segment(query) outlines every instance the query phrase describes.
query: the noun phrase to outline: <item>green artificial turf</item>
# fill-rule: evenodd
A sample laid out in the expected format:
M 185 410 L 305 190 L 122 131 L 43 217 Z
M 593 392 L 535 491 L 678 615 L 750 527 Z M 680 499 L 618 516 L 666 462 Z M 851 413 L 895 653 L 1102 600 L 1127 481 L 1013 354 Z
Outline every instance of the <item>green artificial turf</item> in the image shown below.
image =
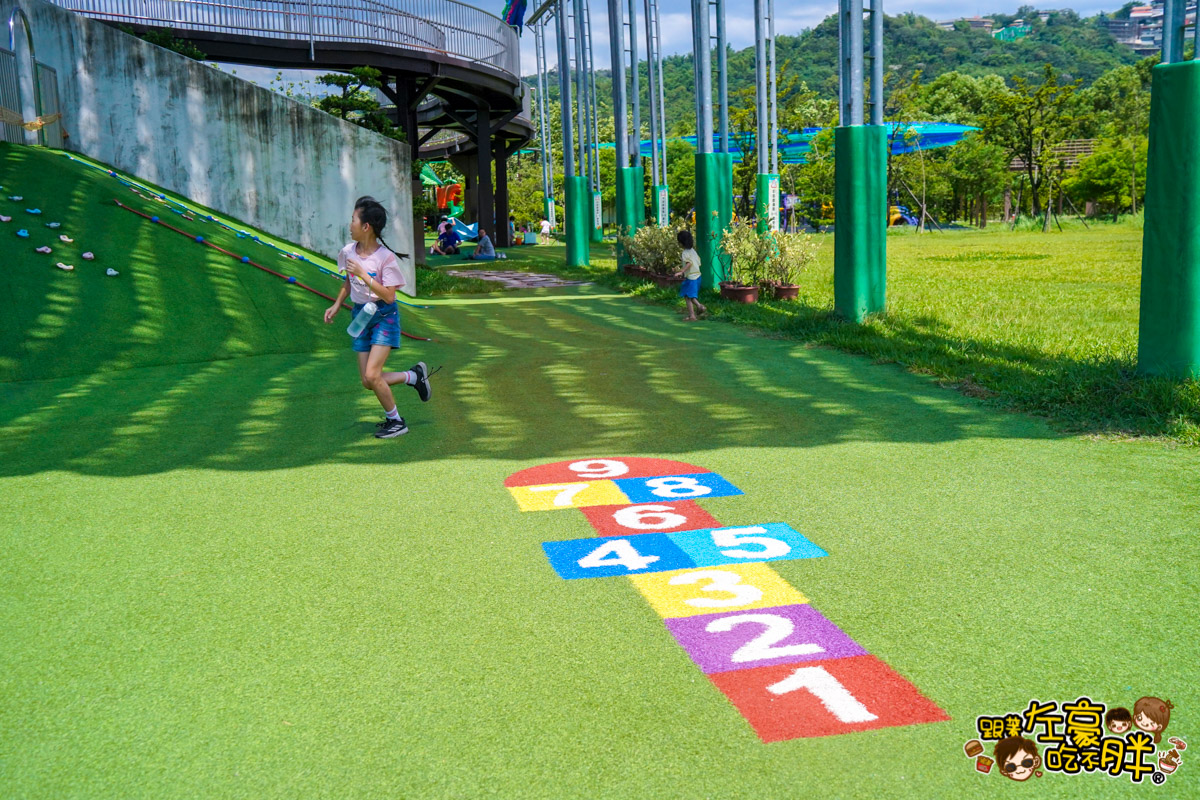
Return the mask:
M 1033 417 L 1003 413 L 893 366 L 728 325 L 684 324 L 672 312 L 595 287 L 432 299 L 430 310 L 404 310 L 404 324 L 439 341 L 407 342 L 391 363 L 441 365 L 430 404 L 397 386 L 411 434 L 389 442 L 371 439 L 379 404 L 361 387 L 340 327 L 319 325 L 320 304 L 275 283 L 277 313 L 229 321 L 212 305 L 190 311 L 190 361 L 176 355 L 171 326 L 143 324 L 142 339 L 125 340 L 144 299 L 186 295 L 195 279 L 151 254 L 121 278 L 135 301 L 95 314 L 36 272 L 4 268 L 10 291 L 48 299 L 71 336 L 57 337 L 55 352 L 20 350 L 0 387 L 0 779 L 9 797 L 311 797 L 512 798 L 819 797 L 1130 796 L 1154 790 L 1103 776 L 1048 774 L 1024 790 L 976 773 L 962 751 L 978 715 L 1020 710 L 1034 697 L 1126 705 L 1149 693 L 1176 703 L 1168 734 L 1193 738 L 1200 704 L 1196 517 L 1200 512 L 1200 452 L 1063 435 Z M 604 456 L 670 457 L 725 475 L 745 495 L 699 502 L 724 525 L 788 522 L 830 555 L 771 565 L 833 622 L 945 709 L 952 721 L 765 745 L 668 635 L 661 620 L 626 578 L 561 581 L 548 566 L 541 542 L 592 535 L 578 510 L 521 514 L 502 482 L 510 473 L 545 462 Z M 1184 763 L 1161 791 L 1174 798 L 1200 794 L 1200 771 Z
M 1139 376 L 1136 367 L 1141 241 L 1140 219 L 1116 225 L 1094 222 L 1089 230 L 1072 220 L 1062 232 L 1041 233 L 1040 227 L 1012 232 L 1005 226 L 918 235 L 907 229 L 895 230 L 888 236 L 888 312 L 857 326 L 833 316 L 833 236 L 817 235 L 818 259 L 803 275 L 798 302 L 761 299 L 755 306 L 722 301 L 713 292 L 702 295 L 714 319 L 900 364 L 1001 406 L 1047 416 L 1065 431 L 1160 437 L 1188 445 L 1200 444 L 1200 381 Z M 681 305 L 676 291 L 618 277 L 611 245 L 593 245 L 590 267 L 565 269 L 563 246 L 509 250 L 512 268 L 555 272 L 573 278 L 589 278 L 658 303 Z

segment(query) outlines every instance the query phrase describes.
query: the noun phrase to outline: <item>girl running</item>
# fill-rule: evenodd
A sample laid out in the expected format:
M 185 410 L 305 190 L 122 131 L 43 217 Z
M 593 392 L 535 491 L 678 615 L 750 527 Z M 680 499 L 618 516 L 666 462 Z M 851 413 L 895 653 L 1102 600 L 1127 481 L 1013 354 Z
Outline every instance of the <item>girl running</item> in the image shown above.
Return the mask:
M 369 302 L 376 304 L 376 310 L 361 332 L 352 341 L 352 349 L 357 353 L 362 386 L 374 392 L 385 412 L 385 420 L 377 425 L 376 438 L 392 438 L 409 432 L 404 420 L 398 413 L 390 386 L 401 383 L 414 386 L 422 402 L 430 400 L 431 392 L 425 362 L 420 362 L 404 372 L 384 372 L 383 367 L 392 349 L 400 346 L 401 334 L 396 292 L 404 283 L 398 259 L 409 258 L 407 254 L 395 254 L 384 243 L 381 233 L 387 222 L 387 214 L 382 205 L 368 195 L 356 201 L 350 224 L 351 242 L 338 253 L 338 266 L 347 276 L 333 304 L 324 313 L 324 321 L 331 324 L 348 295 L 353 303 L 352 318 Z

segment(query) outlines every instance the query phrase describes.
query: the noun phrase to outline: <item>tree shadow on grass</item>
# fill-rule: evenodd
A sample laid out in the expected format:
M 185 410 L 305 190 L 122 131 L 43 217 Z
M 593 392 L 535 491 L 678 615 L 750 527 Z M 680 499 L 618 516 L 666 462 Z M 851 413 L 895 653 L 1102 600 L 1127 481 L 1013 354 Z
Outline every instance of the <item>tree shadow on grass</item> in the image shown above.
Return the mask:
M 0 384 L 0 475 L 16 475 L 61 470 L 97 475 L 138 475 L 178 469 L 267 470 L 327 463 L 409 463 L 422 460 L 471 457 L 554 460 L 591 454 L 670 453 L 733 447 L 813 447 L 851 441 L 938 443 L 976 437 L 1048 437 L 1054 435 L 1034 420 L 991 412 L 972 401 L 894 368 L 873 367 L 863 359 L 778 338 L 755 337 L 730 326 L 683 322 L 667 310 L 591 291 L 445 300 L 429 311 L 406 311 L 405 319 L 442 341 L 407 343 L 390 365 L 401 370 L 417 360 L 445 367 L 434 379 L 433 402 L 421 405 L 410 388 L 395 387 L 412 433 L 400 440 L 378 441 L 370 436 L 380 415 L 377 401 L 359 385 L 354 356 L 347 350 L 273 354 L 131 369 L 102 370 L 80 377 Z

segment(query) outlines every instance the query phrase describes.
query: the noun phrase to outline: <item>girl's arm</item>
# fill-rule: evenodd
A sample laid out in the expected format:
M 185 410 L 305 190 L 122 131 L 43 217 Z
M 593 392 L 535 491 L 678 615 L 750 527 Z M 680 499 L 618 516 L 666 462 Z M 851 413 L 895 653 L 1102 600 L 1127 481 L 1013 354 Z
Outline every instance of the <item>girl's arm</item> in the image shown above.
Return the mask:
M 340 310 L 350 291 L 348 278 L 343 283 L 332 305 L 325 311 L 324 318 L 326 323 L 331 323 L 333 319 Z
M 391 304 L 395 299 L 396 292 L 400 285 L 388 287 L 383 285 L 375 278 L 371 277 L 360 263 L 356 262 L 350 262 L 347 266 L 347 270 L 364 282 L 371 291 L 385 304 Z

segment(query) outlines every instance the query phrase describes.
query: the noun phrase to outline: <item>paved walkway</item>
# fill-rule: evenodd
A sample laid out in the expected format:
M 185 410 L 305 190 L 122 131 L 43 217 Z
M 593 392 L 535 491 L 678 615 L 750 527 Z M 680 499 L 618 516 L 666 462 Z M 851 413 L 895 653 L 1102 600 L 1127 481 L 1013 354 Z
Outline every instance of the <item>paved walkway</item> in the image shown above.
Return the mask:
M 551 288 L 568 286 L 591 285 L 590 281 L 566 281 L 554 275 L 511 271 L 481 270 L 447 270 L 446 274 L 459 277 L 474 278 L 499 282 L 510 288 Z

